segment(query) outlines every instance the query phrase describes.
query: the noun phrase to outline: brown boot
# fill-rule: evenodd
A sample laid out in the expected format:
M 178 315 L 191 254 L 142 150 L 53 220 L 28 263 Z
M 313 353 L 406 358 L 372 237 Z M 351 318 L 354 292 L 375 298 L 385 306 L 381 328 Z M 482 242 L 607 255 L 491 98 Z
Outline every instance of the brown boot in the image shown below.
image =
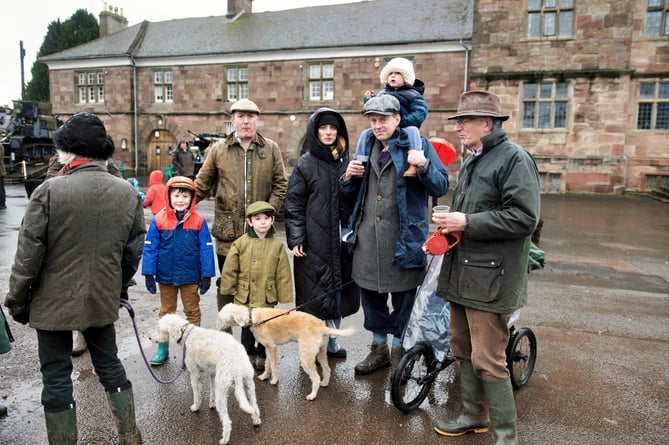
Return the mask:
M 416 177 L 417 175 L 417 169 L 415 165 L 409 165 L 409 166 L 402 176 L 407 177 Z
M 367 357 L 361 362 L 355 365 L 354 370 L 356 375 L 363 375 L 372 373 L 376 371 L 390 366 L 390 356 L 388 348 L 386 344 L 380 345 L 373 342 L 370 348 L 371 350 Z

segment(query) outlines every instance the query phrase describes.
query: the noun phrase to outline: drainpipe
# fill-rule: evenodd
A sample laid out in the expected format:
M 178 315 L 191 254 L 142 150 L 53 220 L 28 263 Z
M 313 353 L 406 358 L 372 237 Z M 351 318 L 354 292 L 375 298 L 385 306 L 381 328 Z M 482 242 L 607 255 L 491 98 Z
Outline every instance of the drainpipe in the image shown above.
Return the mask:
M 138 173 L 138 134 L 137 136 L 138 129 L 137 100 L 137 71 L 136 64 L 134 58 L 132 54 L 130 54 L 130 58 L 132 66 L 133 74 L 133 99 L 132 103 L 133 111 L 133 138 L 135 154 L 134 165 L 134 177 L 137 177 Z
M 463 91 L 468 91 L 469 87 L 469 65 L 470 53 L 471 49 L 467 46 L 464 44 L 462 39 L 460 39 L 458 43 L 461 46 L 465 49 L 465 59 L 464 76 L 464 80 Z
M 463 91 L 469 91 L 469 73 L 470 53 L 471 49 L 465 45 L 461 38 L 458 43 L 465 49 L 465 55 L 464 76 L 464 80 Z M 465 159 L 465 148 L 463 144 L 461 144 L 461 166 Z

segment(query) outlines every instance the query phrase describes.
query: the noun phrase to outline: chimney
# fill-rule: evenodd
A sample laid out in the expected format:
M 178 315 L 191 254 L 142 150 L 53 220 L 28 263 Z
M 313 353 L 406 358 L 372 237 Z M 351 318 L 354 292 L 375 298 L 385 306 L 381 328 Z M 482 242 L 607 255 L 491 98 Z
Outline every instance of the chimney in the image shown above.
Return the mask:
M 123 15 L 123 9 L 120 9 L 111 5 L 108 6 L 107 2 L 103 2 L 103 11 L 100 12 L 99 19 L 99 36 L 104 37 L 108 36 L 127 28 L 128 26 L 128 20 Z
M 252 12 L 252 0 L 228 0 L 228 10 L 227 17 L 232 18 L 242 13 L 246 13 L 251 14 Z

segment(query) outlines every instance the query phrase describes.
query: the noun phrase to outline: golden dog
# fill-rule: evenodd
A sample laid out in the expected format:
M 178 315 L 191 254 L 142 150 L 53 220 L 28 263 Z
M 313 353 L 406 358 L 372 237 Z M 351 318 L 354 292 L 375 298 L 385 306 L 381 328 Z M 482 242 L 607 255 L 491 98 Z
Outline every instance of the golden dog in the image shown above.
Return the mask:
M 285 344 L 291 342 L 298 342 L 298 354 L 302 367 L 311 379 L 312 385 L 312 391 L 306 396 L 306 400 L 315 400 L 319 387 L 328 387 L 331 371 L 327 359 L 327 343 L 330 335 L 345 336 L 351 335 L 356 331 L 352 328 L 344 329 L 334 329 L 327 327 L 323 321 L 305 312 L 295 311 L 288 312 L 282 309 L 268 308 L 256 308 L 250 309 L 244 306 L 230 303 L 221 308 L 216 321 L 216 328 L 223 330 L 235 326 L 249 327 L 254 335 L 256 340 L 266 348 L 267 358 L 264 372 L 257 378 L 264 381 L 271 376 L 270 384 L 276 385 L 278 381 L 277 345 Z M 323 373 L 322 380 L 316 368 L 315 358 L 320 363 Z

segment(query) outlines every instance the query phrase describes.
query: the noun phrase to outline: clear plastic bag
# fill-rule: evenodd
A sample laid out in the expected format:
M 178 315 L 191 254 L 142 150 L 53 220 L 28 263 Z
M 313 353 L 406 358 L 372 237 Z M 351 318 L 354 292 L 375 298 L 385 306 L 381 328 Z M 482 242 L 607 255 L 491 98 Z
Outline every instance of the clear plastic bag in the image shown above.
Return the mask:
M 450 317 L 450 307 L 449 303 L 436 294 L 437 285 L 443 259 L 443 255 L 433 256 L 422 284 L 418 289 L 416 299 L 414 303 L 409 321 L 403 335 L 402 347 L 407 350 L 414 346 L 417 342 L 424 341 L 430 345 L 437 360 L 441 361 L 447 358 L 452 358 L 449 342 L 448 332 Z

